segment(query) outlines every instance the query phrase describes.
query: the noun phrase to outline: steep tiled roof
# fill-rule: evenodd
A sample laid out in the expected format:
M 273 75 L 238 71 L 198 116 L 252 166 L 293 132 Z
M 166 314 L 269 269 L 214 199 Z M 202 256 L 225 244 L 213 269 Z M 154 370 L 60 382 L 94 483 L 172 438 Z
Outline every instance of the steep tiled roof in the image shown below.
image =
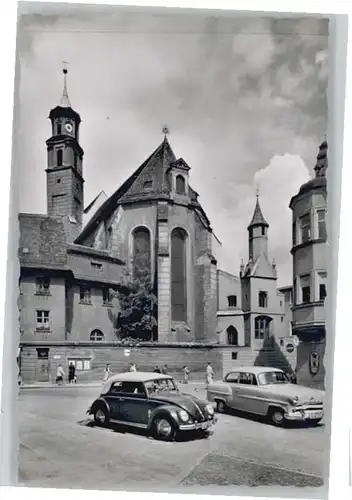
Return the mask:
M 256 204 L 253 216 L 248 228 L 249 229 L 254 226 L 261 225 L 268 227 L 269 227 L 268 223 L 266 222 L 262 213 L 261 208 L 259 202 L 259 197 L 257 196 Z
M 19 214 L 20 237 L 19 248 L 19 255 L 20 265 L 24 267 L 37 267 L 59 269 L 66 269 L 67 256 L 66 253 L 66 239 L 64 225 L 61 217 L 50 217 L 45 215 L 33 214 L 25 214 Z

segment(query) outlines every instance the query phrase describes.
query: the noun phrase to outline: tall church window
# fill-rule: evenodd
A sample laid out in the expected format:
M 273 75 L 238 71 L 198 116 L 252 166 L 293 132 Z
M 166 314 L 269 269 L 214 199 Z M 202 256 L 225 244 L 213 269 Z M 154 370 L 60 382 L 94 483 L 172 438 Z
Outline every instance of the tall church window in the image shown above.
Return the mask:
M 133 235 L 133 274 L 135 278 L 149 277 L 151 270 L 151 244 L 150 233 L 148 229 L 144 227 L 139 227 L 134 230 Z
M 311 213 L 303 215 L 300 219 L 300 223 L 301 239 L 301 243 L 303 243 L 311 239 L 311 219 L 310 214 Z
M 171 297 L 172 319 L 174 321 L 187 321 L 187 292 L 186 288 L 187 284 L 186 277 L 186 246 L 187 234 L 181 229 L 173 229 L 171 236 Z
M 258 295 L 258 303 L 259 307 L 263 308 L 267 308 L 268 306 L 268 293 L 264 291 L 260 291 Z
M 263 340 L 268 338 L 270 335 L 270 327 L 272 319 L 273 318 L 271 318 L 267 316 L 257 316 L 255 319 L 255 339 Z
M 185 180 L 183 176 L 181 175 L 177 175 L 176 178 L 176 193 L 181 194 L 185 194 Z
M 227 328 L 227 343 L 230 345 L 238 345 L 238 332 L 236 328 L 231 325 Z
M 57 157 L 57 166 L 62 166 L 63 162 L 63 151 L 62 149 L 58 149 L 56 153 Z
M 62 126 L 60 122 L 57 124 L 57 134 L 60 135 L 61 135 L 62 131 Z

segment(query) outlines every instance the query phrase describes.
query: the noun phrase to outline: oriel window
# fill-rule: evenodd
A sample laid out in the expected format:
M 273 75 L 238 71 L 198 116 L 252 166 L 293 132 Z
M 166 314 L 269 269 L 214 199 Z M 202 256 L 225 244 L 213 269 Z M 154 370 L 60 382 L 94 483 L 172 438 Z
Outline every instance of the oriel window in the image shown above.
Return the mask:
M 326 239 L 327 236 L 326 229 L 325 210 L 323 209 L 317 211 L 318 225 L 318 238 L 321 239 Z

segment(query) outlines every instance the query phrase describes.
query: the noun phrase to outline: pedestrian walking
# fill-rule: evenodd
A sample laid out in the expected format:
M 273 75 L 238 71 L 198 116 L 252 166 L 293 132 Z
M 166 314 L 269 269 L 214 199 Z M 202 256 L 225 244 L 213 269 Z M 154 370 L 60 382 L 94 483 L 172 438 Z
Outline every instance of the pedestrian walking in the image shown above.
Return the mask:
M 57 368 L 56 381 L 57 385 L 62 385 L 63 383 L 63 379 L 65 375 L 65 373 L 61 364 L 59 364 Z
M 155 373 L 161 373 L 161 371 L 159 367 L 157 365 L 154 370 Z
M 161 370 L 161 373 L 166 375 L 167 373 L 168 375 L 168 368 L 166 364 L 165 363 Z
M 103 382 L 105 382 L 111 377 L 112 373 L 110 368 L 110 364 L 107 364 L 104 371 Z
M 206 369 L 206 386 L 212 383 L 213 381 L 214 373 L 213 369 L 211 365 L 212 364 L 208 362 Z
M 73 362 L 71 361 L 69 365 L 68 372 L 68 380 L 69 384 L 73 384 L 75 379 L 75 376 L 76 368 Z
M 188 366 L 185 365 L 183 368 L 183 382 L 184 384 L 188 384 L 189 375 L 190 371 L 188 367 Z
M 131 372 L 136 372 L 137 370 L 135 364 L 131 362 L 129 366 L 129 367 L 128 371 Z

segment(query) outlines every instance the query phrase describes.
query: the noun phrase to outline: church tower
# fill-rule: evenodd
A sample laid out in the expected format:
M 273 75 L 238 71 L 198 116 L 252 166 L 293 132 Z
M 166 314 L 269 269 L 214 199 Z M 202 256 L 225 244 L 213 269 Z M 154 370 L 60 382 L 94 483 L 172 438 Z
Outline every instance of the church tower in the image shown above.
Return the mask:
M 81 119 L 78 113 L 72 108 L 67 91 L 67 69 L 63 68 L 64 84 L 63 93 L 60 104 L 50 111 L 49 118 L 51 120 L 52 136 L 46 141 L 47 149 L 47 212 L 49 216 L 61 216 L 66 217 L 70 225 L 74 227 L 70 229 L 71 239 L 78 235 L 82 227 L 83 211 L 83 186 L 84 182 L 82 168 L 83 156 L 84 152 L 79 143 L 79 128 Z
M 248 227 L 249 239 L 249 259 L 251 259 L 253 263 L 261 256 L 264 255 L 268 256 L 268 232 L 269 224 L 266 222 L 262 213 L 259 201 L 259 193 L 257 193 L 257 197 L 256 204 L 253 216 L 251 221 Z

